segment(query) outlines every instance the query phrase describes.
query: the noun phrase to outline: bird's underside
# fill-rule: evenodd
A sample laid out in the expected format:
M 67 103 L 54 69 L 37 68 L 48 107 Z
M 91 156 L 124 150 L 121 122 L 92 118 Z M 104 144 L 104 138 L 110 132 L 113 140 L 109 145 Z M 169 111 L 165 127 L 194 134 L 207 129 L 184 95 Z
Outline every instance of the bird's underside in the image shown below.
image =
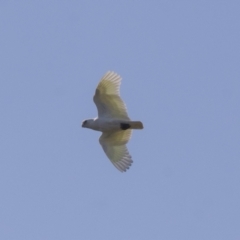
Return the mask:
M 139 121 L 131 121 L 127 113 L 126 107 L 120 96 L 119 88 L 120 90 L 121 77 L 117 74 L 113 72 L 107 72 L 100 81 L 95 92 L 93 99 L 97 107 L 98 113 L 98 118 L 94 119 L 87 120 L 83 122 L 83 127 L 92 128 L 90 129 L 98 130 L 103 132 L 99 139 L 99 141 L 105 153 L 110 160 L 117 169 L 122 172 L 126 171 L 131 165 L 133 161 L 131 155 L 130 155 L 126 146 L 131 137 L 132 131 L 131 129 L 143 129 L 143 124 Z M 111 126 L 112 123 L 117 125 Z

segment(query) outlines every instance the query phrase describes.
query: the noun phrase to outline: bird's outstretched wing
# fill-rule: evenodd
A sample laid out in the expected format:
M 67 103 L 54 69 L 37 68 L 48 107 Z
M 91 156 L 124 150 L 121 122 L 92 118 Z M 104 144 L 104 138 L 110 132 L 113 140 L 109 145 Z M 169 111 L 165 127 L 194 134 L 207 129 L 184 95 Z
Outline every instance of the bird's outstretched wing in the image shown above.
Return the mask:
M 118 170 L 122 172 L 127 170 L 131 165 L 133 161 L 130 155 L 126 146 L 126 144 L 129 140 L 131 137 L 131 131 L 133 130 L 124 130 L 126 131 L 121 131 L 110 133 L 103 133 L 100 138 L 99 141 L 103 149 L 107 156 Z
M 128 116 L 126 107 L 124 103 L 120 97 L 120 90 L 119 92 L 121 81 L 121 77 L 117 74 L 113 72 L 109 71 L 103 77 L 100 81 L 97 87 L 95 94 L 93 98 L 95 104 L 96 104 L 98 111 L 98 117 L 113 118 L 121 119 L 126 120 L 130 120 Z

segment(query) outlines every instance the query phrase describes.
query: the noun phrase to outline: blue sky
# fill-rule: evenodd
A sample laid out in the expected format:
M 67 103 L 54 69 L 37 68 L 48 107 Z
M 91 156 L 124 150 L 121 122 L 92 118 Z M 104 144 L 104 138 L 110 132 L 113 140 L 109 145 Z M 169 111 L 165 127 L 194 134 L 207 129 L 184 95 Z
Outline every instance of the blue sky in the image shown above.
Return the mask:
M 235 240 L 240 239 L 240 146 L 240 67 L 240 28 L 239 1 L 0 1 L 0 44 L 1 48 L 0 67 L 0 147 L 0 239 L 9 240 L 73 240 L 78 239 L 93 240 L 98 239 L 133 240 L 157 239 L 172 240 Z M 144 131 L 134 131 L 128 147 L 134 161 L 132 167 L 125 173 L 120 173 L 108 160 L 98 142 L 101 133 L 81 128 L 82 120 L 96 116 L 97 112 L 92 99 L 96 86 L 107 70 L 113 70 L 122 76 L 121 95 L 126 103 L 130 118 L 144 122 Z

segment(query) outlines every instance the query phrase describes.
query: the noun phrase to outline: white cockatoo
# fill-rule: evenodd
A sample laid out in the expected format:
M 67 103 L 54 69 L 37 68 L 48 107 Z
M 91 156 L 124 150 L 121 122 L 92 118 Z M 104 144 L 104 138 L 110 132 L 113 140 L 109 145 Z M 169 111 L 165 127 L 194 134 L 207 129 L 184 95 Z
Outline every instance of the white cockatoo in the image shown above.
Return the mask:
M 88 119 L 82 122 L 82 127 L 91 129 L 103 132 L 99 140 L 99 141 L 104 151 L 107 156 L 118 170 L 122 172 L 127 170 L 131 165 L 133 161 L 130 155 L 126 146 L 127 143 L 131 137 L 132 129 L 143 129 L 143 125 L 141 121 L 131 121 L 127 113 L 126 107 L 124 103 L 120 97 L 120 91 L 121 77 L 117 74 L 109 70 L 102 78 L 99 83 L 96 89 L 93 99 L 97 107 L 98 113 L 98 117 L 92 119 Z

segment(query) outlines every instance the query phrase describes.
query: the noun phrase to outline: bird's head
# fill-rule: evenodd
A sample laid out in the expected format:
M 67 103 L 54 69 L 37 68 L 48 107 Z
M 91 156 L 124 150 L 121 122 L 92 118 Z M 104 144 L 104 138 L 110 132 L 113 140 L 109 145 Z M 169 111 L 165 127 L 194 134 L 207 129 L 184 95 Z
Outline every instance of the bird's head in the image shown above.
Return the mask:
M 82 123 L 82 127 L 85 128 L 91 128 L 92 125 L 94 121 L 94 119 L 86 119 L 88 120 L 84 120 Z

